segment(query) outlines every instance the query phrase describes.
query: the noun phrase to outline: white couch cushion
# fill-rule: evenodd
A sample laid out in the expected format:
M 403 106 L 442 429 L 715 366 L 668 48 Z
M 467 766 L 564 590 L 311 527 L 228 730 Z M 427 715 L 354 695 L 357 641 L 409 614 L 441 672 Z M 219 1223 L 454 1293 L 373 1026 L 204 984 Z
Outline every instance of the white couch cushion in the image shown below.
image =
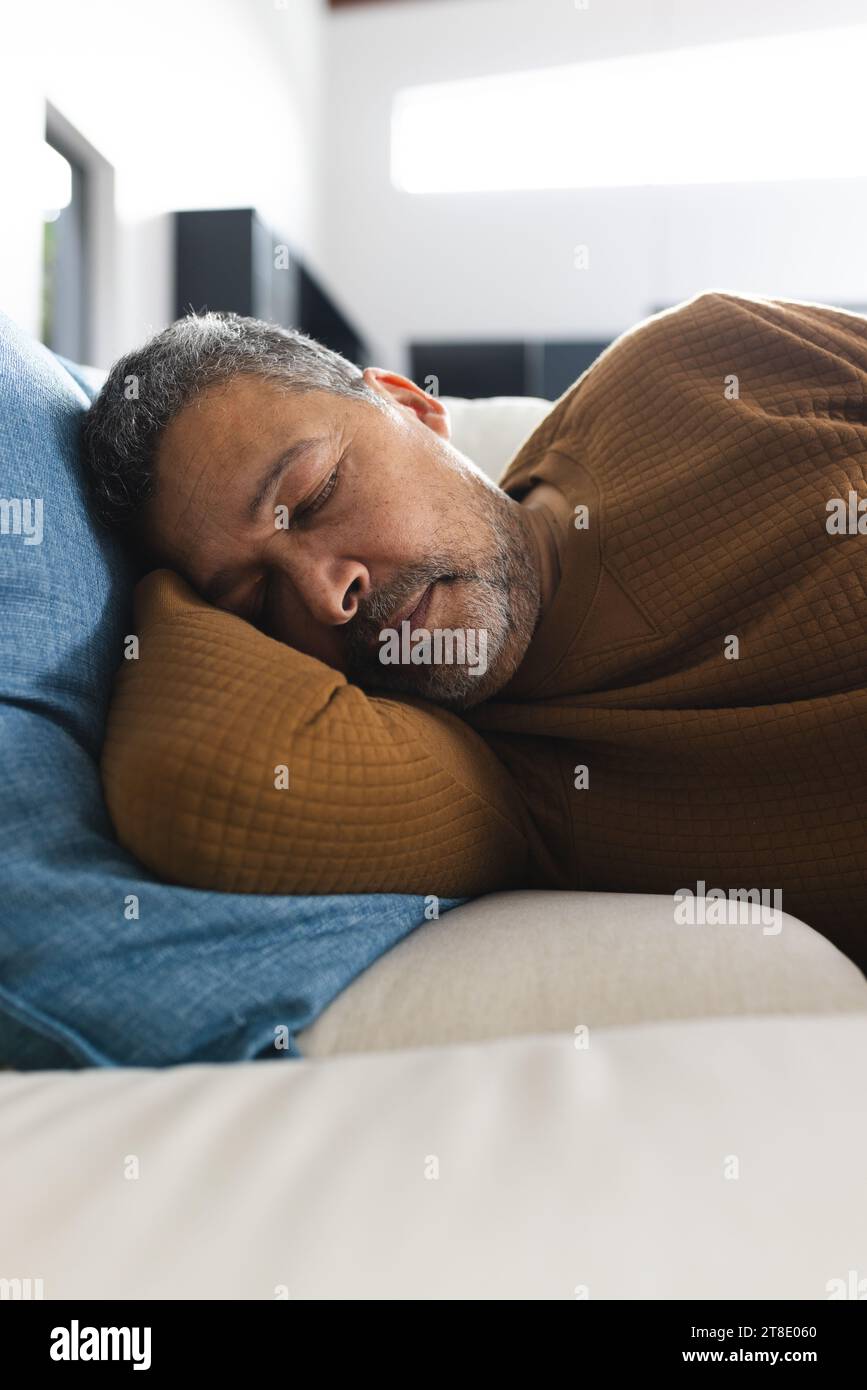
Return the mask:
M 494 481 L 498 481 L 506 466 L 528 435 L 532 433 L 552 407 L 551 401 L 533 397 L 499 397 L 468 399 L 443 396 L 442 401 L 449 411 L 452 443 Z
M 780 914 L 780 933 L 766 935 L 760 925 L 677 925 L 671 897 L 633 894 L 524 891 L 489 895 L 455 909 L 417 929 L 355 980 L 297 1040 L 305 1056 L 459 1042 L 534 1033 L 709 1016 L 811 1012 L 867 1011 L 867 981 L 860 970 L 823 937 L 789 914 Z
M 862 1096 L 867 1017 L 849 1015 L 646 1025 L 591 1034 L 589 1049 L 576 1050 L 571 1034 L 315 1061 L 0 1076 L 0 1243 L 3 1277 L 43 1278 L 45 1299 L 273 1299 L 281 1286 L 290 1299 L 574 1299 L 582 1285 L 591 1299 L 827 1299 L 831 1280 L 867 1275 L 867 1208 L 863 1199 L 867 1115 Z

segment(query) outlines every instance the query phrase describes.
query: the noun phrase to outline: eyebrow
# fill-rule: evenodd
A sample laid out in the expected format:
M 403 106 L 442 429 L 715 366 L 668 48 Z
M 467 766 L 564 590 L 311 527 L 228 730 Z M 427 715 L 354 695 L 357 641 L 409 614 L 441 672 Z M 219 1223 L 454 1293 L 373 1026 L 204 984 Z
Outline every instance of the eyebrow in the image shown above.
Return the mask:
M 248 507 L 248 518 L 252 521 L 256 519 L 263 505 L 287 469 L 301 457 L 312 449 L 326 442 L 324 436 L 301 439 L 284 451 L 269 467 L 261 479 Z

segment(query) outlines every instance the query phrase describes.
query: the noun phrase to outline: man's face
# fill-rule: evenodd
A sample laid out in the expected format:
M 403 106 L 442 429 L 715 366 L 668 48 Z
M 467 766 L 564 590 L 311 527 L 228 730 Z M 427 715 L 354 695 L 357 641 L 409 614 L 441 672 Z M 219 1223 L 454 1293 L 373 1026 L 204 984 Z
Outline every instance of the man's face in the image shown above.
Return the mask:
M 449 444 L 447 415 L 440 402 L 398 375 L 368 368 L 364 376 L 386 407 L 322 391 L 295 393 L 251 374 L 204 392 L 174 419 L 162 436 L 157 453 L 156 490 L 143 518 L 145 542 L 158 561 L 182 573 L 207 600 L 244 618 L 273 637 L 340 670 L 366 689 L 417 695 L 461 708 L 489 697 L 507 681 L 524 655 L 539 612 L 539 581 L 523 510 Z M 464 664 L 459 645 L 430 643 L 430 660 L 404 660 L 414 644 L 388 642 L 392 664 L 382 664 L 387 629 L 409 638 L 416 630 L 464 632 Z

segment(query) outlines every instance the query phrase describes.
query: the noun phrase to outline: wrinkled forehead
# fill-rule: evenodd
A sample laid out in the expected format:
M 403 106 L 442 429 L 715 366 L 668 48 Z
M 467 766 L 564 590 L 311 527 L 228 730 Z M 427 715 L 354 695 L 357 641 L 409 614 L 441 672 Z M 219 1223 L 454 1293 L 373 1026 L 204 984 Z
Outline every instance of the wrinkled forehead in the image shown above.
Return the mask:
M 293 391 L 277 382 L 250 373 L 233 377 L 230 381 L 209 386 L 188 402 L 162 433 L 156 452 L 157 470 L 169 472 L 176 463 L 188 463 L 192 458 L 204 454 L 214 462 L 223 458 L 236 464 L 255 459 L 276 443 L 292 443 L 294 434 L 301 438 L 313 422 L 321 429 L 331 428 L 341 413 L 342 398 L 325 391 Z

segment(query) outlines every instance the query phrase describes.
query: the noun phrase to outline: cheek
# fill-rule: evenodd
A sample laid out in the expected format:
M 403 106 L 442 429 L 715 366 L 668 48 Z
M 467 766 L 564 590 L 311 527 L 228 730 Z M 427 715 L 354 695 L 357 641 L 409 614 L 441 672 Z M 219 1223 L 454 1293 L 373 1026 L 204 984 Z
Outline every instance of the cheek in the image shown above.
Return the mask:
M 429 544 L 436 524 L 437 510 L 436 495 L 424 472 L 405 462 L 372 468 L 347 492 L 346 509 L 340 520 L 344 543 L 361 559 L 399 561 L 416 560 Z
M 431 459 L 425 450 L 389 465 L 374 475 L 368 495 L 359 511 L 359 525 L 363 513 L 364 523 L 375 543 L 387 543 L 396 555 L 415 561 L 431 553 L 464 548 L 471 490 L 463 476 L 438 459 Z

